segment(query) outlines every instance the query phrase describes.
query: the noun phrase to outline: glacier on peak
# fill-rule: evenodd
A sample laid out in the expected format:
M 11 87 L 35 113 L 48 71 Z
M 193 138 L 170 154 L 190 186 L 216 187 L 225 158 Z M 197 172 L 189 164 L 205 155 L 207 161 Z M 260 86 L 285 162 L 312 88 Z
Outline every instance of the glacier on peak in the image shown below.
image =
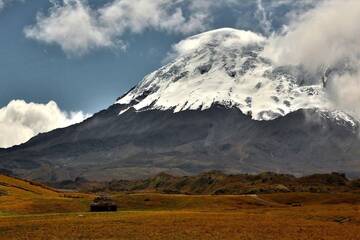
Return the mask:
M 188 110 L 206 110 L 216 103 L 229 107 L 237 107 L 244 113 L 249 115 L 255 120 L 271 120 L 300 109 L 318 109 L 322 111 L 337 112 L 329 101 L 323 85 L 299 66 L 276 66 L 268 59 L 262 56 L 262 52 L 267 41 L 265 37 L 253 32 L 233 29 L 225 28 L 203 33 L 183 40 L 174 46 L 168 59 L 172 59 L 168 64 L 146 76 L 138 85 L 121 98 L 115 103 L 129 106 L 119 114 L 126 112 L 131 107 L 138 111 L 154 109 L 163 110 L 172 110 L 176 112 Z M 351 118 L 345 118 L 351 122 Z

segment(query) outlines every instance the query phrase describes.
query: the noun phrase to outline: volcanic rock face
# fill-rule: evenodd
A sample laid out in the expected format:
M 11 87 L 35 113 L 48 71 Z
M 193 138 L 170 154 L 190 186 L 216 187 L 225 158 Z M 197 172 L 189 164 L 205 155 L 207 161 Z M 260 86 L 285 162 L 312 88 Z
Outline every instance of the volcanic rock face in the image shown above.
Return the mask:
M 352 117 L 333 108 L 324 91 L 322 83 L 311 77 L 300 67 L 274 67 L 269 60 L 260 56 L 266 39 L 254 33 L 230 29 L 221 29 L 195 36 L 181 42 L 174 48 L 173 59 L 169 64 L 145 77 L 143 81 L 106 110 L 100 112 L 82 123 L 36 136 L 25 144 L 0 151 L 0 168 L 23 177 L 44 181 L 59 181 L 81 177 L 96 180 L 109 180 L 115 178 L 141 178 L 165 171 L 174 174 L 194 174 L 205 171 L 214 170 L 237 173 L 242 172 L 252 173 L 266 171 L 284 172 L 298 175 L 334 171 L 356 175 L 360 173 L 360 142 L 358 138 L 358 122 Z

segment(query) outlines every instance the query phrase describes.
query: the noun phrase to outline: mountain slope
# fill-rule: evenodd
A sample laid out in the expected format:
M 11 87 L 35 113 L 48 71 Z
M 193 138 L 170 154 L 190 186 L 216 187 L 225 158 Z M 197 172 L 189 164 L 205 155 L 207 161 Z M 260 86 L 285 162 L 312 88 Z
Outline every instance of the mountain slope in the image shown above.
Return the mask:
M 334 109 L 326 94 L 325 88 L 300 67 L 276 67 L 260 55 L 265 40 L 257 34 L 230 29 L 221 29 L 192 37 L 179 43 L 174 49 L 173 57 L 176 56 L 169 64 L 145 77 L 140 83 L 107 109 L 96 114 L 82 123 L 36 136 L 25 144 L 0 151 L 0 170 L 11 172 L 16 175 L 45 182 L 52 182 L 83 177 L 95 180 L 110 180 L 114 178 L 140 178 L 156 174 L 163 171 L 175 174 L 194 174 L 205 171 L 218 170 L 237 173 L 244 172 L 252 173 L 265 171 L 284 172 L 299 175 L 321 172 L 345 172 L 355 175 L 360 174 L 360 142 L 358 138 L 358 121 L 348 115 Z
M 254 121 L 235 108 L 231 109 L 216 105 L 205 111 L 185 111 L 174 114 L 170 111 L 161 111 L 157 110 L 138 112 L 131 110 L 119 116 L 120 105 L 115 105 L 81 124 L 37 136 L 24 145 L 1 152 L 1 168 L 8 169 L 21 176 L 44 181 L 57 181 L 76 178 L 80 176 L 91 179 L 106 180 L 114 178 L 137 178 L 151 175 L 165 171 L 177 174 L 191 174 L 214 169 L 230 172 L 260 172 L 264 171 L 287 172 L 297 174 L 320 172 L 343 171 L 348 173 L 357 172 L 360 168 L 358 159 L 360 146 L 359 140 L 351 127 L 346 128 L 314 111 L 298 111 L 272 121 Z

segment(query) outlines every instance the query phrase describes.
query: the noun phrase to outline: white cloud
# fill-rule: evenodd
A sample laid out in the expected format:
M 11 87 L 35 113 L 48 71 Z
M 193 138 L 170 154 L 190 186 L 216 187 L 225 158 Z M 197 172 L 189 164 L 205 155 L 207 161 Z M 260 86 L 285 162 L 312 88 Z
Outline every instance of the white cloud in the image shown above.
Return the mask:
M 179 33 L 186 34 L 204 30 L 208 27 L 209 22 L 211 22 L 210 9 L 220 4 L 212 1 L 204 0 L 197 0 L 193 1 L 183 0 L 115 0 L 97 9 L 92 9 L 85 0 L 63 0 L 61 4 L 55 0 L 47 15 L 38 14 L 35 25 L 29 26 L 24 29 L 26 37 L 50 44 L 58 44 L 67 54 L 74 55 L 80 55 L 86 53 L 92 49 L 97 48 L 125 46 L 121 39 L 122 35 L 126 32 L 136 33 L 140 33 L 148 29 L 153 29 L 173 33 Z M 230 0 L 223 0 L 220 2 L 230 2 Z M 188 14 L 183 13 L 186 10 Z
M 358 22 L 360 14 L 360 1 L 356 0 L 330 0 L 321 2 L 313 9 L 300 16 L 290 24 L 283 34 L 271 37 L 269 45 L 265 49 L 265 55 L 273 59 L 276 64 L 283 65 L 302 65 L 310 72 L 314 74 L 323 73 L 326 69 L 330 69 L 329 83 L 327 89 L 335 104 L 341 109 L 353 113 L 360 117 L 360 107 L 359 103 L 360 97 L 360 26 Z M 322 79 L 319 75 L 318 80 Z
M 189 17 L 185 17 L 182 9 L 179 4 L 182 1 L 156 0 L 149 1 L 147 0 L 117 0 L 97 11 L 100 13 L 99 21 L 111 31 L 115 31 L 115 34 L 121 34 L 126 31 L 137 33 L 141 32 L 149 28 L 171 32 L 177 32 L 186 33 L 204 29 L 203 28 L 204 20 L 200 12 L 200 8 L 194 6 L 193 11 Z
M 291 24 L 284 35 L 276 36 L 272 39 L 270 46 L 266 50 L 268 55 L 270 56 L 280 64 L 302 64 L 308 68 L 314 70 L 322 65 L 331 66 L 336 65 L 337 63 L 349 58 L 358 58 L 360 53 L 360 25 L 357 23 L 360 15 L 360 1 L 354 0 L 334 0 L 330 1 L 326 1 L 320 4 L 315 8 L 302 15 L 299 19 Z
M 65 127 L 82 121 L 90 116 L 80 112 L 67 112 L 61 111 L 56 103 L 53 100 L 46 104 L 27 103 L 22 100 L 13 100 L 6 106 L 0 109 L 0 147 L 4 148 L 23 143 L 39 133 L 47 132 L 57 128 Z
M 112 37 L 97 20 L 97 13 L 92 11 L 89 6 L 80 0 L 65 0 L 62 5 L 55 3 L 49 11 L 49 15 L 45 16 L 38 14 L 37 19 L 37 23 L 36 25 L 25 28 L 25 34 L 28 38 L 32 38 L 47 43 L 58 43 L 65 52 L 70 53 L 82 54 L 93 48 L 102 47 L 110 47 L 113 43 L 111 37 Z
M 360 105 L 359 107 L 360 99 L 360 75 L 359 71 L 354 73 L 347 73 L 340 75 L 336 76 L 335 80 L 330 82 L 328 90 L 332 99 L 336 104 L 339 109 L 343 109 L 347 112 L 352 114 L 360 119 Z

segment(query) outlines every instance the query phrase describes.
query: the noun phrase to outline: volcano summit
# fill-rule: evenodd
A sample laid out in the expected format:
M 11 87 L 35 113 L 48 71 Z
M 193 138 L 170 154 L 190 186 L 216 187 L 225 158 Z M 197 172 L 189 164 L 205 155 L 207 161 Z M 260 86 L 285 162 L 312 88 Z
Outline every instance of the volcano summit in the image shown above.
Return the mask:
M 253 173 L 265 171 L 283 172 L 299 175 L 322 172 L 339 171 L 354 175 L 360 175 L 360 142 L 358 138 L 358 120 L 350 115 L 336 109 L 327 96 L 324 81 L 307 72 L 300 66 L 277 66 L 261 54 L 268 39 L 256 33 L 232 29 L 219 29 L 188 38 L 174 46 L 173 51 L 168 57 L 169 63 L 158 70 L 148 75 L 137 85 L 108 108 L 79 124 L 36 136 L 25 144 L 0 151 L 0 168 L 22 177 L 48 182 L 70 180 L 80 177 L 96 180 L 107 180 L 115 178 L 140 178 L 166 171 L 175 174 L 194 174 L 205 171 L 218 170 L 233 173 Z

